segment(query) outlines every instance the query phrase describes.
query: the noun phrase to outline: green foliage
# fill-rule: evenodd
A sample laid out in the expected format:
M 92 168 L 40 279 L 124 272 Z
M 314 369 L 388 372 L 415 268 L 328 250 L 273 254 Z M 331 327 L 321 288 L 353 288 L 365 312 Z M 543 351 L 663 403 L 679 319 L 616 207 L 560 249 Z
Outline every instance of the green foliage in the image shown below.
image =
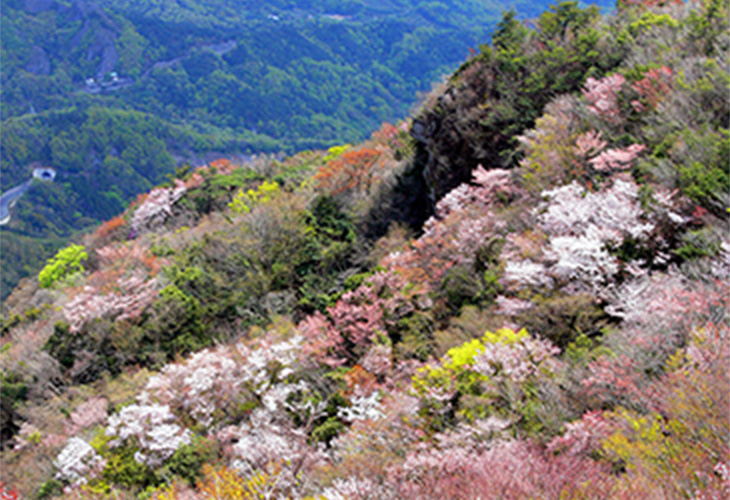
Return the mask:
M 17 410 L 27 398 L 29 389 L 28 381 L 20 374 L 16 372 L 3 370 L 0 374 L 0 443 L 3 447 L 9 439 L 16 433 L 19 428 L 19 417 Z
M 400 319 L 396 325 L 394 338 L 396 339 L 395 346 L 399 359 L 416 359 L 425 361 L 433 355 L 435 346 L 434 344 L 433 323 L 432 319 L 428 314 L 417 312 L 407 317 Z
M 697 135 L 688 133 L 682 134 L 683 146 L 695 155 L 699 152 L 704 153 L 702 161 L 693 161 L 688 158 L 684 164 L 679 166 L 679 185 L 683 192 L 692 199 L 720 215 L 727 208 L 728 194 L 730 190 L 730 130 L 720 128 L 719 133 L 705 132 Z
M 156 486 L 160 482 L 149 467 L 137 461 L 134 456 L 137 451 L 136 447 L 126 446 L 120 446 L 112 449 L 105 454 L 106 463 L 102 475 L 104 481 L 109 484 L 120 485 L 139 490 L 143 490 L 149 486 Z
M 417 117 L 417 121 L 428 133 L 418 138 L 416 157 L 420 161 L 428 160 L 426 180 L 436 200 L 461 183 L 471 181 L 471 173 L 479 164 L 507 168 L 516 166 L 520 161 L 518 136 L 533 127 L 547 105 L 555 96 L 578 91 L 589 77 L 599 77 L 619 65 L 627 49 L 618 46 L 613 35 L 601 25 L 599 11 L 596 7 L 580 8 L 577 2 L 562 2 L 541 15 L 537 21 L 537 30 L 529 30 L 516 21 L 514 14 L 506 13 L 494 36 L 492 45 L 482 45 L 480 53 L 461 67 L 451 80 L 447 90 L 448 100 L 434 95 Z
M 312 440 L 327 444 L 331 442 L 339 433 L 345 429 L 345 425 L 336 417 L 329 417 L 328 419 L 314 428 L 311 434 Z
M 88 254 L 82 245 L 72 245 L 61 250 L 51 259 L 49 259 L 47 264 L 39 274 L 39 283 L 42 288 L 49 288 L 63 279 L 75 273 L 83 271 L 83 267 L 81 261 L 88 259 Z
M 206 329 L 202 321 L 203 310 L 198 299 L 186 293 L 174 285 L 170 285 L 159 292 L 159 298 L 154 305 L 154 313 L 148 322 L 144 325 L 145 333 L 145 343 L 149 342 L 148 348 L 159 349 L 166 355 L 168 359 L 172 359 L 177 355 L 193 352 L 209 345 L 214 340 L 206 335 Z
M 53 333 L 44 345 L 43 350 L 47 351 L 50 355 L 60 363 L 62 367 L 69 369 L 73 364 L 78 353 L 80 336 L 71 332 L 68 323 L 59 322 L 55 324 Z
M 679 22 L 668 14 L 657 14 L 651 11 L 646 11 L 641 15 L 640 19 L 630 24 L 628 29 L 631 34 L 635 36 L 642 32 L 650 29 L 656 26 L 665 26 L 671 28 L 675 28 L 679 27 Z
M 518 316 L 517 320 L 529 330 L 540 332 L 541 336 L 549 340 L 562 349 L 578 338 L 582 334 L 593 336 L 600 334 L 601 330 L 607 323 L 608 317 L 590 294 L 562 295 L 543 296 L 539 295 L 532 298 L 535 308 Z
M 43 483 L 38 490 L 36 498 L 40 500 L 54 497 L 59 496 L 63 493 L 63 484 L 59 481 L 55 479 L 50 479 Z
M 213 440 L 195 436 L 191 444 L 185 444 L 180 446 L 172 457 L 167 460 L 163 469 L 157 475 L 163 478 L 178 477 L 191 486 L 195 486 L 199 480 L 203 477 L 203 465 L 212 463 L 218 458 L 218 443 Z

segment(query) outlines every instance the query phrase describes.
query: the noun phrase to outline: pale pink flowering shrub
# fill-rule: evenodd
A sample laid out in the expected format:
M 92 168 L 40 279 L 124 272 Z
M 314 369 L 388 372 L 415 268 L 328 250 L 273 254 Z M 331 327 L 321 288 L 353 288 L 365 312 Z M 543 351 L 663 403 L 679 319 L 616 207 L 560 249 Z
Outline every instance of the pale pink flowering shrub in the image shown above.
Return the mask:
M 516 298 L 511 298 L 501 295 L 494 300 L 498 306 L 497 314 L 507 316 L 515 316 L 535 308 L 535 304 L 529 301 Z
M 296 385 L 288 385 L 280 384 L 270 389 L 263 398 L 263 406 L 253 411 L 247 421 L 228 431 L 238 441 L 230 447 L 234 456 L 233 466 L 249 474 L 257 473 L 262 471 L 275 474 L 280 488 L 293 492 L 295 496 L 300 496 L 306 487 L 307 478 L 313 468 L 323 462 L 325 458 L 322 447 L 317 444 L 309 445 L 307 439 L 315 420 L 323 415 L 326 402 L 314 405 L 310 402 L 303 403 L 290 400 L 289 395 L 298 392 L 305 392 L 309 389 L 305 383 Z M 296 414 L 302 419 L 302 425 L 294 427 L 291 419 L 287 417 L 289 412 Z
M 355 290 L 344 294 L 334 306 L 328 308 L 326 317 L 320 313 L 316 313 L 303 320 L 297 327 L 306 339 L 304 350 L 319 362 L 332 366 L 338 366 L 361 359 L 370 349 L 377 335 L 386 334 L 388 327 L 394 326 L 398 320 L 421 307 L 423 293 L 414 287 L 408 289 L 405 279 L 397 273 L 392 272 L 379 272 L 369 278 Z
M 559 354 L 560 350 L 549 342 L 541 339 L 537 339 L 529 336 L 519 337 L 515 342 L 505 342 L 485 343 L 483 351 L 475 356 L 471 369 L 475 372 L 488 377 L 490 385 L 501 379 L 506 379 L 519 384 L 543 371 L 552 371 L 553 365 L 553 358 Z
M 602 411 L 591 411 L 586 413 L 578 420 L 565 424 L 565 430 L 564 434 L 553 439 L 548 445 L 547 450 L 552 453 L 564 453 L 588 457 L 591 452 L 601 449 L 603 440 L 607 438 L 612 430 L 610 423 L 604 416 Z
M 144 229 L 153 227 L 162 224 L 168 217 L 172 215 L 172 206 L 181 199 L 187 190 L 185 183 L 179 179 L 175 179 L 175 185 L 169 188 L 163 188 L 159 187 L 152 190 L 144 201 L 135 211 L 131 219 L 131 228 L 138 233 Z
M 147 280 L 140 276 L 136 275 L 118 281 L 118 290 L 103 294 L 93 287 L 85 286 L 81 292 L 64 306 L 63 312 L 72 332 L 79 331 L 86 322 L 96 318 L 113 317 L 118 321 L 139 317 L 146 308 L 153 303 L 158 293 L 158 283 L 155 278 Z
M 606 146 L 608 142 L 601 140 L 602 132 L 591 130 L 577 137 L 575 147 L 574 145 L 573 152 L 579 157 L 584 158 L 595 155 L 602 151 Z
M 157 375 L 151 377 L 139 399 L 145 403 L 157 402 L 169 406 L 176 414 L 190 418 L 205 427 L 223 424 L 227 418 L 226 409 L 248 400 L 266 402 L 270 392 L 277 382 L 285 379 L 292 371 L 291 367 L 298 359 L 302 338 L 295 336 L 288 340 L 276 343 L 263 340 L 255 349 L 240 343 L 233 347 L 223 346 L 198 352 L 184 362 L 167 364 Z
M 539 227 L 549 236 L 549 246 L 545 252 L 545 260 L 548 265 L 548 274 L 561 281 L 570 281 L 576 290 L 586 288 L 594 290 L 610 282 L 619 269 L 619 262 L 608 250 L 609 245 L 619 247 L 627 236 L 637 240 L 646 240 L 656 226 L 647 220 L 638 200 L 638 187 L 633 181 L 616 178 L 611 186 L 597 192 L 588 192 L 576 182 L 542 193 L 550 200 L 536 209 Z
M 149 380 L 145 389 L 145 399 L 150 397 L 167 405 L 177 412 L 181 412 L 190 416 L 200 424 L 207 427 L 213 423 L 215 414 L 225 409 L 227 405 L 233 403 L 235 394 L 244 380 L 243 371 L 240 366 L 240 362 L 232 356 L 231 349 L 226 347 L 206 350 L 194 354 L 184 363 L 167 364 L 158 374 Z
M 53 462 L 58 471 L 55 477 L 73 485 L 84 484 L 92 477 L 100 472 L 104 466 L 104 459 L 85 441 L 77 437 L 71 437 L 64 448 L 59 454 Z
M 436 205 L 436 219 L 443 219 L 453 212 L 461 212 L 472 209 L 484 209 L 500 201 L 500 195 L 503 200 L 515 198 L 520 192 L 513 180 L 511 171 L 503 169 L 493 169 L 487 170 L 480 164 L 472 173 L 473 185 L 465 183 L 457 187 L 442 197 Z
M 617 73 L 598 80 L 589 76 L 586 82 L 583 90 L 583 94 L 589 103 L 588 108 L 592 113 L 604 119 L 610 123 L 618 123 L 620 112 L 618 101 L 618 94 L 625 82 L 625 78 L 621 75 Z
M 396 490 L 398 498 L 418 499 L 445 498 L 484 498 L 485 492 L 493 492 L 503 499 L 542 498 L 566 498 L 581 493 L 603 498 L 608 492 L 608 477 L 606 469 L 590 460 L 571 455 L 550 455 L 530 442 L 514 440 L 492 442 L 484 451 L 462 447 L 439 449 L 431 447 L 409 454 L 404 463 L 391 471 L 391 483 Z
M 624 170 L 630 168 L 634 160 L 638 157 L 639 153 L 646 149 L 646 146 L 641 144 L 634 144 L 626 148 L 607 149 L 594 158 L 588 161 L 596 171 L 603 172 L 614 170 Z
M 371 347 L 360 361 L 360 365 L 369 372 L 375 375 L 384 376 L 390 373 L 393 367 L 393 357 L 392 348 L 389 346 L 381 344 L 376 344 Z
M 76 433 L 80 430 L 85 429 L 105 421 L 107 417 L 107 410 L 108 402 L 106 398 L 100 397 L 92 397 L 77 407 L 70 415 L 66 430 L 68 434 L 72 435 Z
M 603 344 L 608 352 L 589 364 L 589 374 L 582 382 L 589 395 L 596 399 L 642 410 L 652 405 L 655 398 L 651 395 L 652 379 L 646 375 L 657 376 L 663 372 L 667 361 L 687 341 L 692 330 L 714 325 L 726 325 L 730 320 L 730 304 L 727 284 L 720 281 L 704 283 L 690 281 L 675 272 L 656 274 L 639 279 L 632 280 L 606 295 L 608 313 L 622 320 L 622 328 L 609 331 L 604 337 Z M 687 348 L 687 354 L 691 360 L 694 353 L 703 354 L 709 351 L 698 348 L 698 343 L 691 343 Z
M 109 417 L 107 423 L 106 436 L 116 438 L 108 443 L 112 448 L 126 443 L 140 446 L 134 457 L 137 462 L 153 467 L 159 466 L 172 456 L 179 447 L 191 443 L 191 432 L 178 424 L 178 418 L 173 414 L 168 406 L 156 404 L 148 405 L 133 404 L 123 408 L 120 412 Z

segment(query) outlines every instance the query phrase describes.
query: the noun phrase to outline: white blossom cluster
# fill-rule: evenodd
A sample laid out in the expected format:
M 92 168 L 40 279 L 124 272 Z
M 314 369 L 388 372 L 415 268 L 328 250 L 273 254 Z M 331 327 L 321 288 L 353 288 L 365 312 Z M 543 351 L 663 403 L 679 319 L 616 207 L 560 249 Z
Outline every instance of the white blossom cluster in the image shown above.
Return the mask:
M 178 419 L 171 411 L 167 405 L 160 405 L 156 404 L 144 405 L 133 404 L 124 408 L 118 413 L 109 417 L 105 435 L 118 438 L 110 442 L 110 446 L 118 446 L 130 440 L 136 440 L 139 445 L 140 449 L 135 455 L 135 460 L 151 467 L 155 467 L 160 465 L 174 454 L 180 446 L 191 443 L 191 434 L 189 430 L 183 428 L 177 423 Z
M 352 422 L 358 420 L 376 420 L 381 418 L 385 415 L 380 409 L 380 395 L 378 391 L 374 391 L 368 396 L 362 396 L 353 398 L 351 407 L 342 407 L 338 412 L 338 417 L 348 422 Z
M 152 399 L 162 402 L 191 416 L 201 425 L 209 426 L 213 423 L 215 410 L 225 407 L 227 402 L 238 390 L 244 380 L 240 365 L 231 355 L 230 349 L 226 347 L 199 351 L 185 362 L 166 365 L 159 374 L 149 379 L 141 400 L 148 402 Z
M 609 252 L 609 246 L 618 247 L 629 237 L 641 241 L 646 240 L 655 228 L 655 224 L 647 220 L 638 202 L 638 187 L 633 181 L 615 177 L 611 186 L 597 192 L 588 192 L 576 182 L 541 194 L 549 199 L 535 210 L 539 227 L 548 237 L 548 244 L 539 262 L 528 260 L 511 260 L 507 262 L 503 278 L 504 282 L 513 284 L 518 288 L 526 286 L 544 286 L 550 284 L 551 278 L 570 283 L 577 290 L 584 288 L 595 290 L 607 284 L 619 270 L 619 260 Z
M 58 470 L 56 478 L 67 482 L 71 484 L 85 484 L 89 475 L 99 471 L 104 467 L 104 459 L 85 441 L 77 437 L 72 437 L 68 440 L 66 445 L 54 461 L 54 465 Z

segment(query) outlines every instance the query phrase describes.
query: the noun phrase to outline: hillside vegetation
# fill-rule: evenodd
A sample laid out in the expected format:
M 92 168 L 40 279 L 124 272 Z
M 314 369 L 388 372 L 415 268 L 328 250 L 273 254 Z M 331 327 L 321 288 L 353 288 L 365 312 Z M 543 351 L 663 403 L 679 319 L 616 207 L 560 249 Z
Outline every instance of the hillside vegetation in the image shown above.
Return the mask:
M 728 229 L 730 142 L 728 1 L 682 4 L 620 3 L 610 16 L 568 1 L 553 6 L 528 27 L 506 13 L 491 40 L 430 94 L 412 119 L 383 125 L 364 142 L 280 158 L 260 156 L 246 163 L 220 159 L 195 169 L 182 169 L 48 262 L 36 281 L 25 281 L 6 301 L 2 325 L 2 481 L 5 495 L 26 498 L 176 498 L 475 499 L 479 498 L 718 499 L 730 495 L 730 243 Z
M 44 259 L 37 259 L 37 248 L 57 248 L 73 236 L 121 211 L 135 196 L 150 189 L 181 165 L 200 165 L 215 158 L 306 150 L 362 140 L 382 123 L 404 117 L 418 96 L 467 57 L 469 48 L 486 41 L 502 10 L 513 4 L 523 17 L 537 14 L 531 3 L 494 4 L 477 0 L 453 2 L 395 1 L 301 1 L 232 2 L 118 1 L 2 0 L 0 82 L 3 92 L 0 158 L 3 164 L 2 191 L 26 180 L 31 163 L 38 162 L 59 170 L 58 186 L 31 189 L 32 197 L 24 198 L 3 230 L 1 299 L 5 299 L 22 277 L 38 273 Z

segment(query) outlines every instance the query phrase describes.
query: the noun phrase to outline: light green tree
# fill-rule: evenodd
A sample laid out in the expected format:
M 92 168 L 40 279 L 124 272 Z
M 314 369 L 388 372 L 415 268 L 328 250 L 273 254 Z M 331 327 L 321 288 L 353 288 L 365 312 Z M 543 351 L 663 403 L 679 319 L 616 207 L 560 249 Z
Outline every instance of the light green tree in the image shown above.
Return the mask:
M 60 250 L 53 258 L 49 259 L 47 264 L 39 274 L 39 283 L 42 288 L 50 288 L 53 284 L 66 277 L 84 269 L 80 261 L 88 259 L 88 255 L 83 246 L 70 244 L 70 246 Z

